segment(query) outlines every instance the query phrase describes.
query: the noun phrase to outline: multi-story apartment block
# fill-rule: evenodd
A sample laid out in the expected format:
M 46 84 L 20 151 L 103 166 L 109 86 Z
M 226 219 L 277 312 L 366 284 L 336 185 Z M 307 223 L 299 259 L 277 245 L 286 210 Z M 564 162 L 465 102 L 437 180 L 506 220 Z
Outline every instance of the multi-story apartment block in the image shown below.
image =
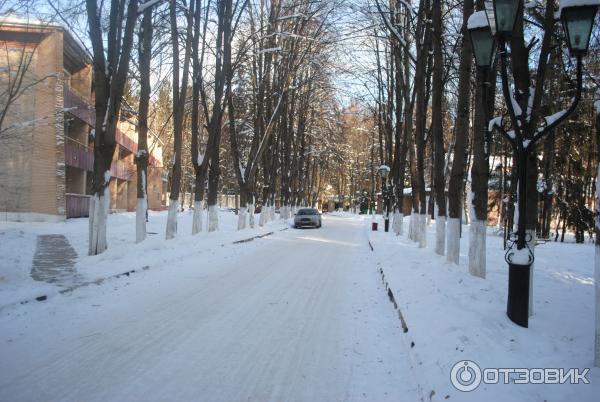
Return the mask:
M 10 71 L 15 69 L 24 54 L 33 54 L 21 88 L 27 88 L 10 107 L 0 130 L 0 220 L 60 220 L 66 218 L 87 216 L 93 165 L 93 130 L 95 119 L 93 104 L 93 72 L 90 56 L 62 26 L 0 18 L 0 46 L 5 54 L 0 56 L 0 104 L 4 101 L 1 94 L 8 85 Z M 116 135 L 117 145 L 111 169 L 111 209 L 121 211 L 134 210 L 136 203 L 136 169 L 133 157 L 137 151 L 137 130 L 134 113 L 124 111 L 120 117 Z M 148 204 L 150 209 L 160 209 L 166 202 L 161 142 L 149 135 L 150 158 L 148 177 Z

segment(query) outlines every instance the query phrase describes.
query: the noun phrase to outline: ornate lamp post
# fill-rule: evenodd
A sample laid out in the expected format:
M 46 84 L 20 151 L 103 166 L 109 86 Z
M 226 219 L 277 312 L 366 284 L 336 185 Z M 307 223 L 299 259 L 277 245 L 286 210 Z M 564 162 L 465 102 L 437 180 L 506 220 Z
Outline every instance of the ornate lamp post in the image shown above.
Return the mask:
M 382 192 L 384 204 L 384 224 L 385 232 L 389 232 L 389 221 L 390 199 L 389 188 L 388 183 L 388 179 L 387 181 L 389 175 L 390 169 L 387 165 L 381 165 L 378 170 L 382 180 Z
M 571 56 L 576 58 L 577 83 L 575 95 L 569 108 L 553 115 L 545 118 L 546 125 L 538 129 L 526 139 L 523 130 L 527 126 L 529 117 L 521 110 L 509 86 L 507 41 L 512 35 L 516 21 L 521 12 L 522 0 L 494 0 L 486 2 L 485 14 L 488 24 L 484 24 L 482 12 L 474 13 L 468 21 L 468 27 L 476 61 L 477 67 L 486 71 L 492 63 L 494 49 L 493 36 L 499 49 L 502 84 L 502 90 L 509 116 L 512 130 L 508 131 L 504 130 L 501 119 L 494 119 L 493 125 L 511 144 L 516 158 L 518 174 L 518 212 L 517 233 L 509 235 L 512 241 L 505 258 L 509 266 L 509 277 L 507 315 L 512 321 L 521 326 L 528 327 L 530 273 L 534 256 L 528 244 L 530 239 L 526 232 L 526 204 L 527 160 L 538 141 L 566 119 L 576 108 L 581 96 L 582 86 L 582 57 L 587 51 L 594 20 L 600 0 L 561 0 L 560 12 Z

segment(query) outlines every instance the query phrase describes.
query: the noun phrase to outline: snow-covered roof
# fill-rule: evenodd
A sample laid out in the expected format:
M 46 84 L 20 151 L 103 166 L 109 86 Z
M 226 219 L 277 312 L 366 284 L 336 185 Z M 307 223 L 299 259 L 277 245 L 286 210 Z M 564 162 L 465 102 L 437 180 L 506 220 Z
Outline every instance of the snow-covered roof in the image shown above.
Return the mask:
M 478 11 L 471 14 L 471 15 L 468 19 L 467 24 L 467 28 L 469 29 L 484 28 L 489 26 L 489 24 L 485 11 Z

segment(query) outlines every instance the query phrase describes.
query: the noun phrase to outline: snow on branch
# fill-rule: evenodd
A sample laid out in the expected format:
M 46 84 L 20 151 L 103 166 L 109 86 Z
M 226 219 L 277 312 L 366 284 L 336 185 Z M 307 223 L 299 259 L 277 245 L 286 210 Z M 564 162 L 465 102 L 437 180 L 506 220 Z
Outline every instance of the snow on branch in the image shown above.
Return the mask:
M 304 19 L 308 18 L 305 14 L 301 13 L 297 13 L 295 14 L 286 16 L 282 16 L 277 18 L 276 21 L 283 21 L 289 19 L 304 18 Z
M 147 9 L 157 4 L 164 0 L 148 0 L 144 3 L 139 5 L 138 8 L 138 13 L 142 13 Z
M 562 110 L 552 115 L 544 117 L 544 119 L 547 125 L 551 125 L 552 124 L 566 114 L 567 110 Z
M 261 54 L 268 53 L 278 52 L 282 51 L 282 48 L 280 47 L 274 47 L 276 48 L 272 48 L 260 49 L 257 53 L 257 54 Z
M 488 126 L 488 131 L 493 131 L 493 130 L 495 126 L 502 127 L 503 123 L 503 117 L 501 116 L 497 116 L 489 121 Z

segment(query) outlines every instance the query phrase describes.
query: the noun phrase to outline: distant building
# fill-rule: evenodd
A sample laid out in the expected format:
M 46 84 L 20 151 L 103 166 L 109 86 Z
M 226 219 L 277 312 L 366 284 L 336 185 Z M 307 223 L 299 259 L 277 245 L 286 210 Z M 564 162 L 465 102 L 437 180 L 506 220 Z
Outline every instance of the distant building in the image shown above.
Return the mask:
M 24 81 L 30 83 L 48 77 L 28 88 L 10 108 L 2 127 L 11 129 L 0 137 L 0 220 L 61 220 L 67 218 L 88 216 L 88 211 L 93 165 L 93 130 L 95 119 L 93 104 L 93 72 L 90 56 L 62 26 L 37 23 L 30 23 L 10 18 L 0 20 L 0 45 L 8 49 L 7 56 L 0 54 L 0 94 L 7 85 L 8 69 L 16 67 L 23 48 L 35 54 Z M 136 203 L 136 168 L 133 157 L 137 151 L 137 130 L 134 113 L 123 111 L 116 134 L 117 145 L 111 169 L 111 210 L 134 210 Z M 156 138 L 149 136 L 150 157 L 148 179 L 148 206 L 153 209 L 162 208 L 166 201 L 164 175 L 161 144 Z

